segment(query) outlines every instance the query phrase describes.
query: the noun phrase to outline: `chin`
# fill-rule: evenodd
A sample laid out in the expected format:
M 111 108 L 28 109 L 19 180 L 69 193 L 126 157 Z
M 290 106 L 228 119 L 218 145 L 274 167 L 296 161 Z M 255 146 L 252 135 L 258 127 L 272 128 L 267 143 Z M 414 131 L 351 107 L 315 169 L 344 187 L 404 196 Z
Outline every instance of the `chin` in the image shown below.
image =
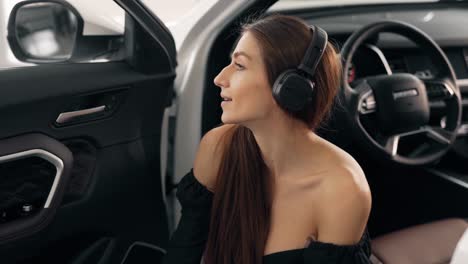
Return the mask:
M 237 122 L 234 120 L 230 118 L 227 118 L 221 117 L 221 120 L 223 124 L 237 124 L 240 122 Z
M 221 119 L 222 123 L 227 124 L 240 124 L 244 122 L 245 122 L 245 120 L 237 117 L 238 118 L 230 116 L 223 113 L 221 117 Z
M 250 127 L 257 119 L 253 118 L 243 118 L 235 117 L 237 118 L 231 117 L 227 117 L 229 116 L 222 115 L 221 120 L 223 124 L 227 124 L 238 125 L 246 127 Z

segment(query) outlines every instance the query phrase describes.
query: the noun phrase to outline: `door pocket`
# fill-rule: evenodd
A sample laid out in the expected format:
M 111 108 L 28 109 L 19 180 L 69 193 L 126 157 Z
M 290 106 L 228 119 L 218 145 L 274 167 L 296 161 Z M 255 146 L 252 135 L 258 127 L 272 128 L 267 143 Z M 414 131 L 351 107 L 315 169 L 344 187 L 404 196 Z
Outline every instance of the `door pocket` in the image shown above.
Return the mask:
M 13 221 L 18 219 L 31 217 L 37 213 L 41 208 L 48 208 L 56 190 L 56 184 L 53 182 L 58 182 L 63 168 L 63 164 L 61 160 L 51 153 L 39 149 L 35 149 L 0 157 L 0 225 L 4 223 Z

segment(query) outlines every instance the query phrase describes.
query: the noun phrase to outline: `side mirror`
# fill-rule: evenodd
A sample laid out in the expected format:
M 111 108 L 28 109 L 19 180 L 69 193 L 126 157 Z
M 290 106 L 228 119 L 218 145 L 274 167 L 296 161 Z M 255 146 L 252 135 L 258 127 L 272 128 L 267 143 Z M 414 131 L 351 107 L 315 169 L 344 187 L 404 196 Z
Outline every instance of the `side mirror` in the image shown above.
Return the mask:
M 77 10 L 67 2 L 58 0 L 28 0 L 16 4 L 12 10 L 8 23 L 8 41 L 15 56 L 22 61 L 36 63 L 51 63 L 64 62 L 72 59 L 77 42 L 82 35 L 84 22 Z

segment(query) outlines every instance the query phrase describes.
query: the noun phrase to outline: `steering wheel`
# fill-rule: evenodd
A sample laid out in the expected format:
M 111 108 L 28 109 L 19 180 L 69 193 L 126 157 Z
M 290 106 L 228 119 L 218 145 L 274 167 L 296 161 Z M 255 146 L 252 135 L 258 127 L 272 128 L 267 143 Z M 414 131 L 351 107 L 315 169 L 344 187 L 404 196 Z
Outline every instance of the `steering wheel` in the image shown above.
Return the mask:
M 341 53 L 344 69 L 341 79 L 342 85 L 340 96 L 346 108 L 346 118 L 356 139 L 365 146 L 373 155 L 405 165 L 425 165 L 435 162 L 447 152 L 455 141 L 460 124 L 462 107 L 460 94 L 453 68 L 442 50 L 431 37 L 412 25 L 397 21 L 383 21 L 370 24 L 353 33 L 344 44 Z M 367 40 L 374 38 L 384 32 L 392 33 L 404 36 L 415 43 L 431 60 L 436 69 L 432 78 L 419 78 L 412 74 L 406 73 L 398 73 L 369 76 L 362 78 L 353 88 L 348 82 L 348 73 L 346 69 L 350 67 L 353 56 L 360 45 Z M 443 103 L 444 124 L 436 125 L 429 122 L 431 113 L 430 102 L 436 102 Z

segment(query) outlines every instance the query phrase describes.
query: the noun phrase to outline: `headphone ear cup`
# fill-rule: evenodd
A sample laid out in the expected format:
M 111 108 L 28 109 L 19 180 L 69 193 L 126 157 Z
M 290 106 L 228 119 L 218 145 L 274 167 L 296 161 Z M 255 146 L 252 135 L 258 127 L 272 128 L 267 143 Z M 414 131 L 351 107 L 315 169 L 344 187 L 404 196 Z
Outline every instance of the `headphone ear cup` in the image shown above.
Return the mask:
M 284 82 L 284 80 L 286 80 L 288 75 L 292 74 L 294 72 L 291 70 L 287 70 L 279 74 L 274 83 L 272 89 L 273 96 L 280 105 L 282 105 L 281 95 L 282 89 Z
M 303 109 L 305 106 L 312 98 L 314 86 L 311 81 L 300 74 L 295 70 L 288 70 L 283 72 L 278 76 L 273 85 L 272 90 L 273 96 L 279 105 L 288 111 L 296 112 Z

